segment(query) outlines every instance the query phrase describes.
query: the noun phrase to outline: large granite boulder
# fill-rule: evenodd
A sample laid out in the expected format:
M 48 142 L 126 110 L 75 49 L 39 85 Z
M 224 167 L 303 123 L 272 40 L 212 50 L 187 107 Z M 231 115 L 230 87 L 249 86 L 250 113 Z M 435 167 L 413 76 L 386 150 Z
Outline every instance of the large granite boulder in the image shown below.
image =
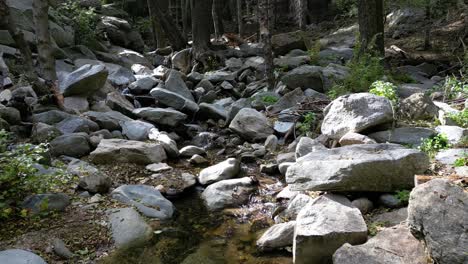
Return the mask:
M 256 244 L 259 249 L 264 250 L 268 250 L 291 246 L 293 242 L 295 225 L 295 221 L 292 221 L 284 223 L 276 224 L 267 229 L 257 241 Z
M 219 181 L 233 178 L 239 174 L 240 170 L 240 162 L 234 158 L 230 158 L 222 162 L 202 170 L 199 175 L 198 180 L 201 184 L 206 185 Z
M 433 130 L 428 128 L 412 127 L 405 127 L 401 128 L 396 128 L 392 130 L 389 130 L 372 133 L 367 136 L 375 140 L 379 143 L 386 143 L 386 142 L 399 144 L 404 145 L 417 146 L 421 145 L 422 141 L 435 135 L 437 133 Z
M 188 99 L 183 96 L 179 94 L 165 89 L 159 88 L 155 88 L 151 90 L 150 94 L 158 100 L 158 102 L 166 106 L 171 107 L 182 112 L 195 113 L 199 110 L 199 106 L 192 100 Z
M 60 89 L 64 96 L 81 95 L 90 95 L 99 90 L 103 87 L 106 81 L 108 76 L 108 72 L 106 68 L 102 65 L 92 65 L 88 64 L 83 66 L 71 73 L 65 76 L 64 80 L 60 83 Z
M 391 123 L 393 120 L 393 109 L 391 103 L 388 99 L 368 93 L 360 93 L 342 96 L 333 101 L 324 111 L 325 116 L 321 128 L 322 134 L 334 139 L 338 140 L 348 132 L 356 132 L 358 133 L 380 125 Z
M 41 257 L 31 252 L 25 250 L 19 249 L 7 249 L 9 250 L 0 251 L 0 263 L 11 264 L 47 264 Z
M 110 230 L 114 241 L 117 248 L 126 248 L 141 244 L 151 239 L 153 230 L 138 213 L 135 209 L 129 207 L 127 208 L 113 209 L 109 210 L 109 216 Z
M 316 66 L 304 65 L 299 67 L 292 70 L 284 75 L 281 80 L 286 86 L 292 89 L 300 88 L 305 89 L 310 88 L 314 90 L 319 92 L 323 92 L 324 87 L 324 83 L 322 71 L 322 67 Z
M 255 190 L 254 183 L 252 179 L 248 177 L 237 179 L 233 179 L 220 181 L 210 185 L 204 190 L 202 194 L 202 198 L 205 202 L 208 209 L 211 210 L 218 210 L 222 209 L 226 207 L 234 207 L 239 206 L 247 202 L 251 193 Z
M 91 150 L 89 142 L 89 136 L 85 133 L 74 133 L 60 136 L 56 138 L 50 142 L 50 148 L 52 156 L 59 156 L 63 155 L 72 157 L 76 158 L 80 158 L 89 154 Z
M 265 139 L 270 135 L 273 134 L 273 130 L 270 125 L 267 119 L 263 114 L 259 112 L 254 109 L 249 108 L 245 108 L 240 110 L 231 122 L 229 128 L 245 139 L 251 141 L 255 141 Z
M 366 144 L 364 145 L 354 145 L 338 148 L 313 152 L 297 160 L 297 162 L 288 168 L 286 175 L 286 180 L 293 190 L 338 191 L 364 191 L 391 192 L 397 190 L 410 188 L 414 186 L 414 175 L 423 173 L 429 166 L 429 159 L 426 154 L 414 149 L 409 149 L 399 145 L 393 144 Z
M 466 250 L 468 243 L 468 194 L 462 187 L 455 185 L 444 179 L 436 179 L 420 185 L 411 192 L 408 210 L 408 224 L 413 235 L 417 238 L 424 241 L 429 252 L 436 263 L 446 264 L 453 263 L 468 263 L 468 257 Z
M 90 154 L 90 160 L 95 163 L 101 164 L 112 163 L 120 163 L 118 162 L 129 163 L 144 164 L 144 165 L 161 162 L 166 159 L 166 154 L 162 145 L 153 143 L 148 143 L 136 141 L 119 139 L 102 139 L 96 150 Z

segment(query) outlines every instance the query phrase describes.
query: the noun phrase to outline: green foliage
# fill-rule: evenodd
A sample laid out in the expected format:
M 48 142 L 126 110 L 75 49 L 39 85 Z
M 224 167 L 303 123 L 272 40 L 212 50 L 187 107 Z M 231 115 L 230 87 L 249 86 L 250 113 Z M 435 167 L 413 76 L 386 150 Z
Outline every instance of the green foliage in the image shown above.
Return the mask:
M 440 134 L 433 136 L 424 140 L 419 148 L 422 151 L 426 153 L 431 157 L 434 157 L 437 152 L 441 150 L 449 148 L 450 146 L 447 136 L 443 134 Z
M 307 51 L 310 58 L 310 63 L 316 65 L 320 64 L 319 63 L 319 58 L 320 60 L 319 54 L 321 50 L 321 46 L 320 41 L 316 41 Z
M 454 76 L 447 76 L 445 80 L 445 82 L 443 86 L 444 95 L 447 100 L 450 100 L 460 98 L 466 96 L 468 96 L 468 80 L 464 80 L 464 78 L 457 78 Z
M 150 19 L 148 18 L 139 17 L 136 21 L 135 24 L 136 27 L 140 33 L 144 35 L 151 34 L 152 28 L 152 24 Z
M 410 195 L 410 191 L 408 190 L 401 190 L 396 192 L 394 196 L 394 197 L 400 201 L 400 203 L 405 204 L 407 204 L 409 201 Z
M 448 112 L 447 117 L 453 121 L 459 126 L 464 128 L 468 128 L 468 109 L 464 109 L 464 110 L 457 113 L 449 113 Z
M 369 92 L 378 96 L 384 97 L 388 99 L 395 105 L 398 103 L 398 97 L 396 91 L 397 87 L 393 84 L 389 82 L 379 81 L 375 81 L 371 86 Z
M 453 165 L 456 167 L 459 167 L 468 166 L 468 153 L 465 153 L 464 156 L 457 159 L 455 161 Z
M 274 96 L 268 95 L 266 95 L 262 97 L 263 104 L 264 102 L 266 105 L 270 105 L 275 104 L 278 100 L 278 98 Z
M 385 227 L 389 223 L 382 221 L 378 221 L 370 223 L 368 228 L 368 232 L 370 236 L 374 236 Z
M 298 125 L 298 129 L 300 133 L 305 135 L 309 132 L 311 131 L 313 125 L 316 120 L 316 116 L 315 113 L 311 112 L 308 113 L 304 115 L 304 120 L 300 123 Z
M 70 181 L 72 177 L 61 170 L 57 170 L 54 174 L 39 174 L 36 165 L 44 162 L 49 147 L 45 144 L 36 145 L 26 144 L 17 145 L 10 149 L 6 148 L 10 141 L 10 135 L 3 130 L 0 130 L 0 218 L 6 218 L 14 215 L 17 210 L 16 205 L 23 200 L 26 196 L 37 193 L 56 191 Z M 19 214 L 23 216 L 26 212 L 20 211 Z
M 340 14 L 345 17 L 353 17 L 357 16 L 358 12 L 357 1 L 353 0 L 336 0 L 335 2 L 335 6 L 339 14 Z
M 95 12 L 94 8 L 82 8 L 77 1 L 69 1 L 61 4 L 57 11 L 61 14 L 65 15 L 73 21 L 72 25 L 75 31 L 75 40 L 76 44 L 81 44 L 85 45 L 93 43 L 96 41 L 96 28 L 98 21 L 98 17 Z

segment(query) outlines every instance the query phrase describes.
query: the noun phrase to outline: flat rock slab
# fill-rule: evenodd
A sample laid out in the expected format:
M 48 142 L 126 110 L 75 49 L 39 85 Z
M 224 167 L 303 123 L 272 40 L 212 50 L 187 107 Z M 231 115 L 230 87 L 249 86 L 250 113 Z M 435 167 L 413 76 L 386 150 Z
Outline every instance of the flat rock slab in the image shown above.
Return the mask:
M 309 154 L 297 160 L 298 161 L 287 169 L 286 176 L 286 180 L 293 190 L 334 191 L 366 191 L 389 192 L 402 189 L 412 188 L 414 185 L 414 175 L 423 173 L 429 166 L 429 159 L 426 154 L 414 149 L 409 149 L 399 145 L 391 144 L 368 144 L 364 145 L 353 145 L 327 150 L 320 150 Z
M 294 234 L 293 251 L 294 264 L 318 264 L 331 262 L 332 254 L 346 242 L 353 245 L 365 243 L 367 239 L 367 226 L 359 210 L 353 206 L 349 200 L 343 196 L 327 194 L 317 198 L 313 201 L 307 204 L 299 213 L 296 220 L 296 226 Z
M 161 144 L 149 143 L 128 140 L 116 139 L 102 139 L 96 150 L 90 154 L 90 159 L 93 163 L 104 164 L 120 162 L 125 163 L 147 164 L 158 163 L 166 159 L 166 152 Z
M 362 245 L 353 246 L 349 244 L 344 245 L 336 251 L 333 257 L 333 264 L 373 264 L 377 263 L 382 264 L 427 264 L 427 258 L 425 254 L 424 247 L 422 243 L 412 236 L 407 226 L 400 225 L 395 227 L 384 229 L 366 243 Z
M 424 241 L 430 254 L 436 263 L 444 264 L 455 263 L 468 263 L 467 247 L 468 243 L 468 193 L 462 188 L 443 179 L 436 179 L 420 185 L 419 185 L 411 192 L 408 210 L 408 224 L 413 235 L 418 238 Z
M 132 208 L 122 208 L 120 209 L 113 209 L 109 210 L 109 217 L 110 227 L 113 239 L 115 243 L 116 247 L 120 248 L 125 247 L 129 247 L 143 243 L 149 240 L 152 236 L 152 229 L 144 220 L 138 213 L 137 211 Z
M 162 195 L 158 190 L 151 186 L 145 185 L 122 185 L 113 191 L 111 194 L 113 198 L 125 204 L 129 205 L 134 206 L 143 214 L 148 217 L 162 219 L 164 220 L 172 217 L 175 208 L 171 202 L 162 196 Z
M 432 136 L 436 135 L 436 132 L 432 129 L 416 127 L 406 127 L 404 128 L 398 128 L 391 130 L 383 131 L 374 133 L 367 135 L 371 138 L 375 140 L 379 143 L 386 143 L 386 142 L 399 144 L 406 145 L 417 146 L 421 145 L 422 141 Z
M 41 257 L 31 252 L 25 250 L 17 249 L 7 249 L 9 250 L 0 251 L 0 263 L 9 264 L 47 264 Z

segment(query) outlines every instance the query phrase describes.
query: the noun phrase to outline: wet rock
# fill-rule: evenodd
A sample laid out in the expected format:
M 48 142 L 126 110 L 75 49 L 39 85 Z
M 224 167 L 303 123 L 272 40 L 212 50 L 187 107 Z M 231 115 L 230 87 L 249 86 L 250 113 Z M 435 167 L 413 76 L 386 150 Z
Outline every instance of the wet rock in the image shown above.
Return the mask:
M 292 245 L 294 235 L 295 221 L 291 221 L 286 223 L 276 224 L 266 230 L 261 237 L 257 240 L 256 244 L 259 249 L 263 250 L 268 250 L 280 248 Z
M 296 220 L 296 228 L 294 234 L 293 254 L 294 262 L 298 264 L 305 263 L 321 263 L 330 262 L 333 254 L 339 247 L 346 243 L 353 245 L 364 243 L 367 239 L 367 227 L 359 210 L 353 207 L 347 198 L 343 196 L 326 194 L 307 204 L 299 213 Z
M 240 110 L 233 120 L 229 126 L 229 128 L 235 132 L 240 136 L 250 141 L 254 141 L 264 139 L 273 133 L 273 129 L 271 128 L 267 119 L 263 114 L 253 109 L 245 108 Z
M 281 79 L 282 82 L 290 88 L 295 89 L 299 87 L 303 89 L 311 88 L 312 89 L 319 92 L 323 92 L 324 84 L 323 82 L 322 67 L 316 66 L 305 65 L 298 67 L 287 73 Z
M 171 218 L 174 212 L 174 207 L 172 203 L 161 195 L 161 194 L 158 190 L 151 186 L 145 185 L 123 185 L 111 192 L 112 198 L 113 198 L 127 205 L 136 207 L 142 214 L 148 217 L 161 219 L 163 220 Z
M 349 132 L 360 132 L 376 126 L 391 123 L 393 120 L 393 112 L 391 103 L 388 99 L 368 93 L 359 93 L 339 97 L 326 107 L 324 111 L 325 117 L 321 129 L 322 133 L 331 138 L 338 140 Z
M 428 96 L 423 93 L 416 93 L 406 98 L 400 102 L 400 112 L 403 116 L 412 120 L 426 120 L 435 118 L 438 114 L 438 108 L 432 101 L 429 96 Z
M 22 208 L 27 209 L 30 213 L 35 214 L 42 212 L 60 211 L 64 211 L 66 207 L 71 204 L 70 199 L 68 195 L 61 193 L 56 194 L 38 194 L 29 196 L 24 200 L 22 204 Z
M 434 129 L 440 134 L 442 134 L 446 135 L 448 139 L 450 144 L 456 145 L 462 143 L 462 141 L 468 137 L 468 129 L 459 127 L 457 126 L 439 126 Z
M 344 135 L 344 136 L 340 138 L 339 142 L 341 146 L 345 146 L 359 144 L 376 144 L 377 142 L 373 139 L 369 137 L 362 135 L 358 133 L 349 132 Z
M 387 142 L 405 145 L 417 146 L 421 145 L 422 141 L 436 134 L 434 130 L 426 128 L 412 127 L 404 127 L 402 128 L 396 128 L 392 130 L 383 131 L 374 133 L 367 135 L 371 138 L 375 140 L 379 143 L 383 143 Z
M 199 106 L 194 102 L 178 94 L 165 89 L 155 88 L 151 90 L 150 94 L 158 100 L 162 104 L 175 109 L 183 112 L 194 113 L 199 110 Z
M 229 158 L 229 159 L 217 164 L 207 168 L 203 169 L 198 176 L 198 180 L 201 184 L 206 185 L 223 180 L 231 179 L 235 177 L 239 174 L 240 170 L 240 163 L 237 159 L 233 158 Z
M 424 241 L 432 258 L 438 263 L 467 263 L 468 257 L 465 253 L 468 242 L 468 235 L 466 231 L 468 228 L 467 216 L 468 208 L 468 194 L 461 187 L 451 184 L 448 180 L 436 179 L 420 185 L 419 185 L 411 192 L 408 210 L 408 224 L 413 235 L 417 238 Z
M 293 190 L 348 191 L 372 191 L 389 192 L 402 189 L 410 188 L 414 186 L 414 175 L 422 173 L 429 167 L 429 160 L 426 154 L 414 149 L 408 149 L 400 145 L 386 144 L 367 144 L 365 145 L 355 145 L 332 149 L 319 151 L 311 153 L 299 159 L 295 164 L 288 168 L 286 175 L 286 182 L 291 185 Z
M 101 129 L 106 129 L 110 131 L 119 130 L 119 131 L 122 129 L 120 125 L 121 122 L 130 121 L 134 120 L 124 115 L 119 112 L 114 111 L 104 112 L 100 112 L 90 111 L 84 113 L 84 116 L 86 116 L 98 124 Z
M 146 107 L 144 108 L 139 108 L 134 110 L 133 113 L 139 117 L 156 124 L 159 125 L 167 126 L 171 127 L 175 127 L 181 124 L 187 117 L 187 115 L 176 110 L 171 109 L 167 108 L 156 108 Z
M 122 135 L 125 136 L 130 140 L 142 141 L 147 140 L 151 129 L 156 128 L 151 124 L 146 122 L 140 121 L 126 121 L 120 123 L 122 128 Z
M 109 216 L 110 228 L 115 245 L 119 248 L 124 248 L 133 246 L 138 245 L 151 239 L 152 235 L 152 229 L 144 220 L 134 209 L 129 207 L 130 208 L 113 209 L 109 210 Z
M 255 190 L 254 183 L 252 179 L 248 177 L 237 179 L 233 179 L 220 181 L 210 185 L 204 190 L 201 197 L 205 202 L 209 210 L 219 210 L 228 207 L 234 207 L 239 206 L 247 202 L 251 193 Z
M 83 66 L 71 73 L 67 75 L 64 79 L 60 84 L 60 89 L 64 96 L 81 95 L 89 95 L 101 89 L 104 85 L 107 79 L 108 73 L 107 69 L 102 65 L 88 65 Z
M 333 256 L 333 263 L 340 264 L 370 264 L 376 263 L 409 264 L 423 264 L 427 263 L 427 258 L 425 254 L 423 244 L 413 237 L 409 231 L 408 227 L 403 225 L 395 227 L 384 229 L 364 244 L 353 246 L 347 243 L 338 249 Z
M 95 167 L 88 163 L 77 159 L 74 159 L 68 164 L 67 168 L 67 172 L 80 178 L 78 185 L 79 187 L 92 193 L 107 193 L 112 184 L 112 180 L 104 173 Z
M 84 133 L 77 133 L 73 134 L 69 134 L 60 136 L 56 138 L 50 142 L 50 146 L 51 154 L 55 156 L 59 156 L 63 155 L 72 157 L 76 158 L 80 158 L 89 154 L 91 150 L 89 143 L 89 136 Z
M 352 201 L 352 205 L 355 207 L 359 209 L 359 210 L 362 214 L 366 214 L 370 212 L 374 207 L 372 201 L 364 197 L 363 198 L 359 198 L 355 200 Z
M 148 143 L 136 141 L 117 139 L 103 139 L 98 145 L 97 149 L 90 154 L 90 160 L 94 163 L 101 164 L 105 164 L 119 162 L 125 163 L 148 164 L 161 162 L 166 159 L 166 154 L 162 145 L 153 143 Z
M 182 157 L 191 157 L 195 155 L 205 155 L 206 153 L 206 151 L 202 148 L 195 146 L 187 146 L 179 150 L 181 158 Z
M 19 249 L 7 249 L 9 250 L 0 251 L 0 263 L 23 264 L 47 264 L 41 257 L 31 252 L 25 250 Z
M 312 139 L 308 137 L 301 137 L 296 147 L 295 156 L 296 160 L 310 153 L 322 150 L 327 150 L 327 148 L 319 142 L 316 140 Z
M 49 142 L 51 141 L 62 134 L 62 132 L 55 127 L 44 123 L 35 123 L 33 126 L 31 134 L 31 138 L 34 143 L 38 143 Z

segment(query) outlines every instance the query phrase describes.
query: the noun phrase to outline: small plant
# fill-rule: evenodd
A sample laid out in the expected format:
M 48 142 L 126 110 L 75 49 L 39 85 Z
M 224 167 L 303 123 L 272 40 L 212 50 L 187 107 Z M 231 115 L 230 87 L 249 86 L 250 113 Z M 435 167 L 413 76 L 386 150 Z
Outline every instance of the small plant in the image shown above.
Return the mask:
M 318 65 L 319 63 L 320 58 L 319 54 L 321 50 L 321 46 L 320 41 L 316 41 L 313 45 L 313 46 L 308 49 L 308 54 L 310 58 L 310 63 L 314 65 Z
M 422 151 L 426 153 L 431 157 L 434 157 L 437 152 L 441 150 L 449 148 L 450 146 L 447 136 L 443 134 L 439 134 L 428 138 L 424 140 L 419 148 Z
M 459 158 L 455 160 L 454 164 L 452 164 L 456 167 L 459 167 L 468 166 L 468 152 L 465 152 L 462 157 Z
M 278 98 L 274 96 L 270 95 L 267 95 L 262 97 L 262 102 L 267 105 L 271 105 L 276 103 L 278 100 Z
M 457 113 L 451 113 L 447 114 L 447 117 L 457 124 L 457 125 L 461 127 L 466 128 L 468 127 L 468 109 L 464 109 L 464 110 Z
M 401 204 L 407 204 L 409 201 L 410 195 L 410 191 L 408 190 L 401 190 L 396 192 L 394 196 L 394 197 L 399 200 Z
M 397 87 L 393 84 L 389 82 L 379 81 L 375 81 L 371 86 L 369 92 L 378 96 L 384 97 L 388 99 L 395 105 L 398 103 L 398 97 L 396 91 Z
M 310 112 L 305 115 L 304 116 L 304 120 L 298 125 L 298 129 L 300 133 L 305 135 L 306 134 L 310 131 L 311 131 L 312 126 L 314 123 L 316 119 L 316 117 L 315 113 L 311 112 Z
M 58 13 L 65 15 L 73 21 L 73 27 L 75 31 L 75 40 L 76 44 L 83 44 L 85 45 L 93 43 L 96 41 L 96 28 L 98 21 L 98 17 L 93 8 L 82 8 L 77 1 L 69 1 L 62 4 L 58 9 Z
M 444 96 L 446 100 L 451 100 L 459 98 L 468 95 L 468 82 L 467 80 L 459 79 L 454 76 L 447 76 L 445 80 L 445 82 L 443 86 Z
M 378 221 L 374 222 L 371 222 L 373 223 L 369 224 L 368 232 L 370 236 L 374 236 L 378 234 L 377 233 L 383 229 L 390 223 L 387 222 Z

